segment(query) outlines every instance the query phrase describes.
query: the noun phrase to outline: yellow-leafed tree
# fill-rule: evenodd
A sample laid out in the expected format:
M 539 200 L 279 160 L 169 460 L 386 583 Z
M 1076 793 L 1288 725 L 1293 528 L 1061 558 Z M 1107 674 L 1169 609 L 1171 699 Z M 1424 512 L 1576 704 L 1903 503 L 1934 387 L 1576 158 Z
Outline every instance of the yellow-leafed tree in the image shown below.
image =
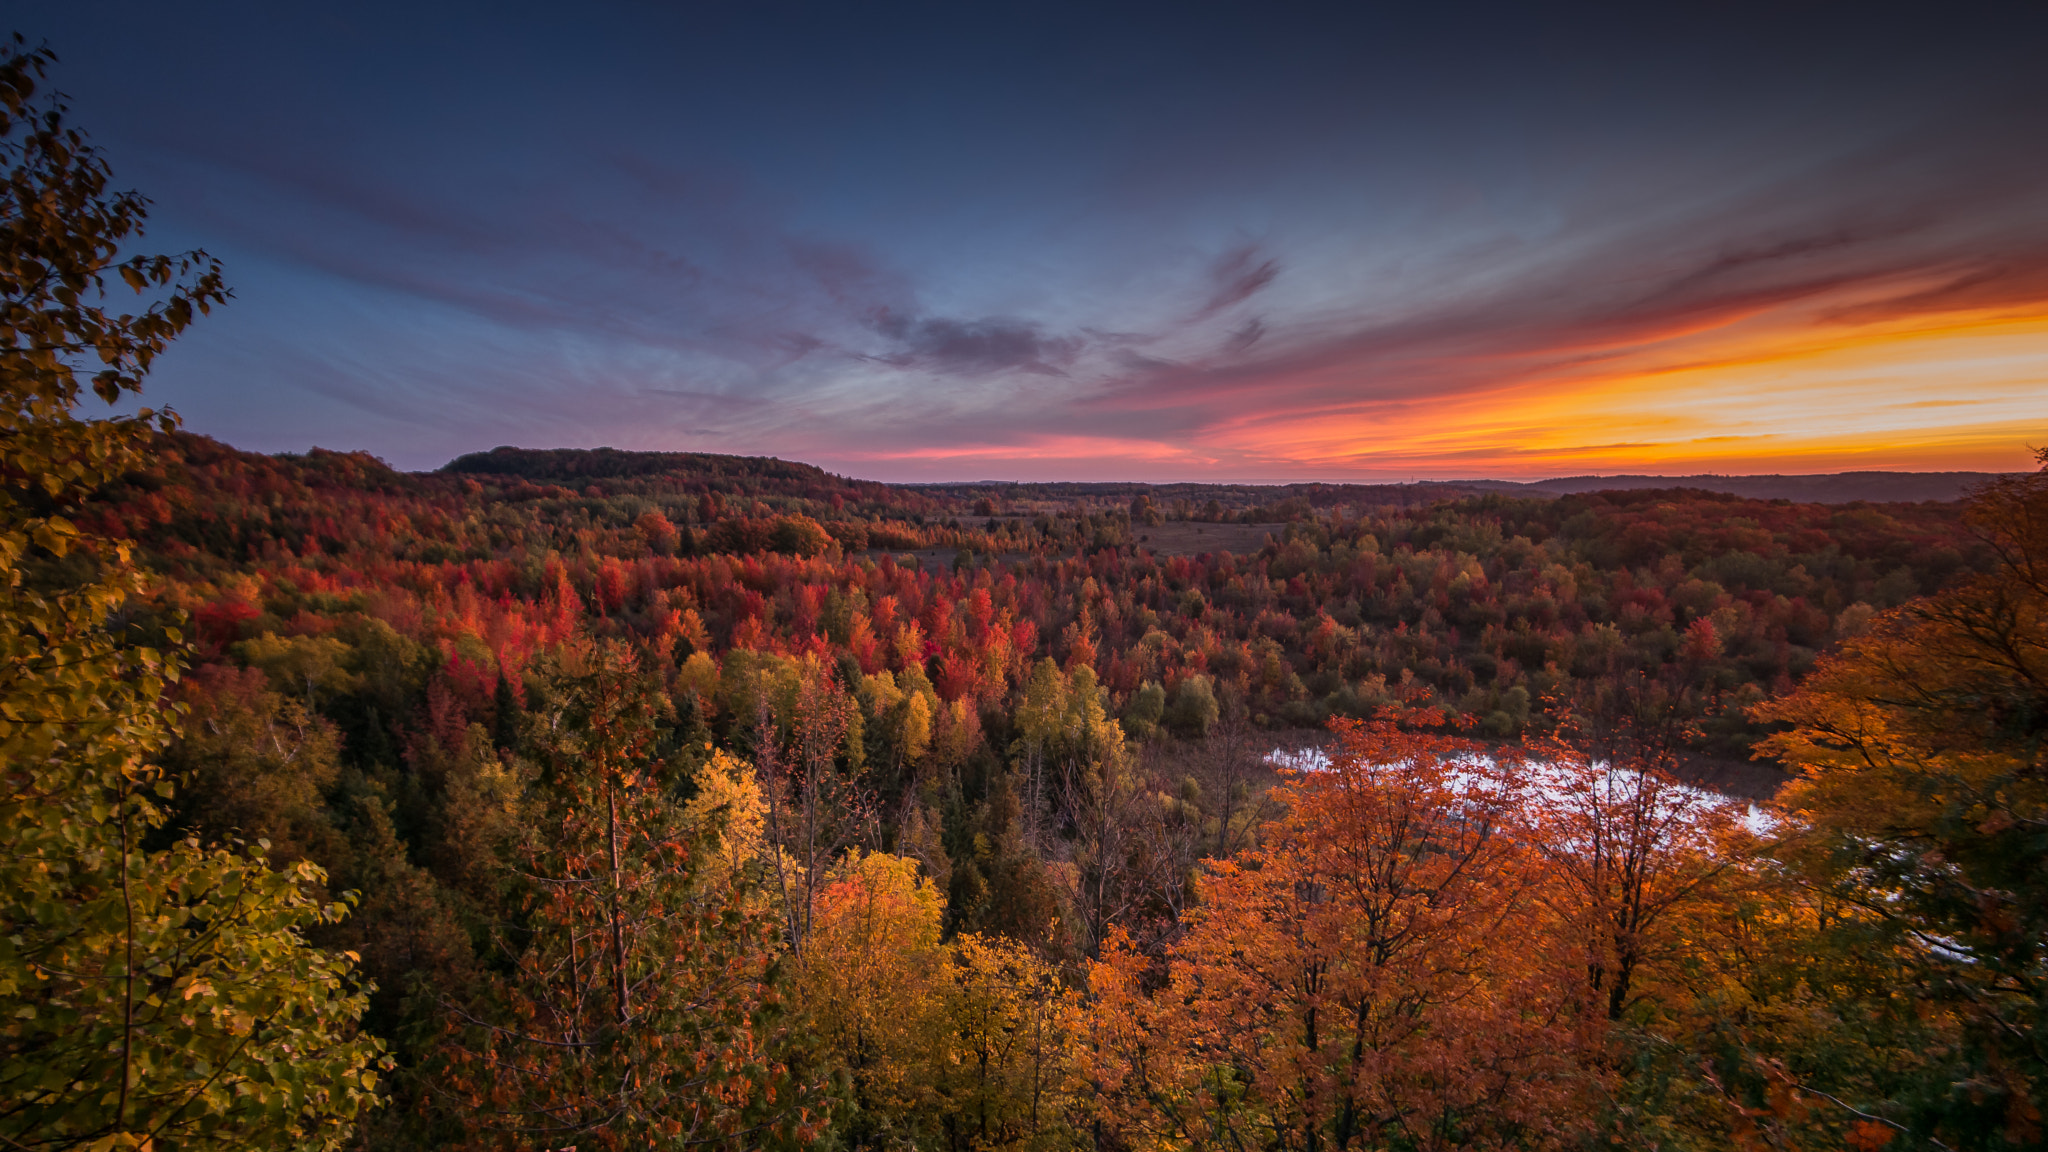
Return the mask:
M 1081 1007 L 1078 995 L 1063 984 L 1055 967 L 1012 940 L 970 934 L 958 938 L 952 951 L 949 1015 L 952 1052 L 946 1070 L 943 1122 L 951 1146 L 1030 1149 L 1069 1146 L 1075 1098 L 1069 1046 Z
M 939 940 L 944 901 L 933 886 L 919 877 L 917 862 L 909 858 L 854 850 L 831 869 L 815 896 L 811 926 L 796 972 L 800 1001 L 818 1041 L 831 1052 L 847 1078 L 852 1110 L 842 1129 L 855 1146 L 889 1146 L 910 1141 L 939 1098 L 937 1085 L 946 1051 L 947 956 Z
M 160 849 L 146 845 L 175 786 L 158 762 L 180 719 L 163 698 L 186 664 L 180 635 L 166 628 L 152 641 L 113 630 L 148 584 L 121 541 L 90 537 L 76 526 L 81 508 L 100 488 L 140 463 L 153 435 L 176 421 L 144 407 L 134 419 L 83 419 L 77 413 L 85 386 L 109 405 L 136 391 L 155 359 L 195 317 L 228 298 L 217 267 L 206 255 L 120 257 L 124 243 L 141 232 L 147 201 L 108 190 L 109 168 L 82 133 L 66 125 L 62 102 L 36 96 L 53 55 L 15 40 L 0 51 L 0 456 L 0 1143 L 11 1148 L 336 1148 L 377 1091 L 380 1045 L 355 1031 L 368 997 L 353 976 L 353 957 L 309 947 L 303 934 L 345 914 L 309 896 L 325 878 L 310 862 L 272 871 L 259 849 L 209 848 L 190 838 Z M 102 305 L 130 292 L 149 299 L 137 313 L 113 313 Z

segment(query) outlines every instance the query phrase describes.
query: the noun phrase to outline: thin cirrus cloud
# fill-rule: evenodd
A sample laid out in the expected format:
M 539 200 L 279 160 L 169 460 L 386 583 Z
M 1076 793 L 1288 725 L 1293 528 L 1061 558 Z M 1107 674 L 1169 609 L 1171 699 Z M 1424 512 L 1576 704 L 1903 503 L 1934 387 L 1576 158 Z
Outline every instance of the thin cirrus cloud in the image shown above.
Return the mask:
M 518 354 L 438 366 L 432 353 L 414 359 L 411 379 L 380 388 L 376 364 L 333 357 L 306 374 L 311 390 L 417 428 L 461 423 L 513 442 L 542 443 L 552 434 L 656 448 L 678 442 L 805 456 L 857 471 L 949 476 L 970 465 L 996 475 L 1129 473 L 1282 477 L 1650 468 L 1679 461 L 1728 468 L 1875 459 L 1898 466 L 2008 465 L 2046 413 L 2012 382 L 2042 379 L 2048 270 L 2036 159 L 1983 156 L 1995 132 L 1934 143 L 1903 138 L 1739 194 L 1517 244 L 1495 241 L 1483 267 L 1447 266 L 1432 292 L 1357 308 L 1307 292 L 1276 298 L 1302 255 L 1242 241 L 1185 265 L 1166 303 L 1115 333 L 1012 315 L 948 315 L 923 303 L 917 276 L 864 245 L 797 233 L 783 215 L 726 181 L 622 159 L 600 202 L 575 189 L 535 187 L 477 213 L 356 187 L 330 173 L 251 172 L 252 187 L 289 185 L 296 215 L 258 214 L 258 243 L 302 266 L 473 325 L 487 351 L 518 331 Z M 1926 386 L 1980 390 L 1995 419 L 1940 428 L 1883 418 Z M 1838 379 L 1864 344 L 1889 354 L 1891 370 Z M 417 340 L 445 345 L 448 326 Z
M 1277 260 L 1265 257 L 1256 247 L 1247 245 L 1236 248 L 1221 257 L 1210 272 L 1214 287 L 1196 315 L 1206 317 L 1245 302 L 1272 283 L 1279 276 L 1280 266 Z
M 1088 404 L 1101 421 L 1166 414 L 1190 441 L 1266 474 L 1336 475 L 1377 470 L 1641 469 L 1679 462 L 1722 467 L 1881 461 L 1895 467 L 2022 466 L 2027 439 L 2048 433 L 2048 212 L 2036 193 L 2048 171 L 2039 155 L 1991 155 L 2000 136 L 1982 123 L 1945 139 L 1904 138 L 1659 222 L 1612 229 L 1596 243 L 1556 245 L 1580 254 L 1506 274 L 1405 314 L 1343 315 L 1266 340 L 1256 354 L 1236 345 L 1207 360 L 1155 366 L 1110 382 Z M 1931 388 L 1967 393 L 1988 418 L 1930 427 L 1911 405 Z
M 2048 87 L 2021 70 L 2033 24 L 1769 18 L 1743 10 L 1672 14 L 1634 29 L 1577 9 L 1392 16 L 1303 10 L 1284 20 L 1186 11 L 935 13 L 887 5 L 858 19 L 742 8 L 441 15 L 415 26 L 374 5 L 317 22 L 269 10 L 134 29 L 112 18 L 50 35 L 112 98 L 91 107 L 122 173 L 155 195 L 166 232 L 225 255 L 241 297 L 180 342 L 153 386 L 198 428 L 251 448 L 364 447 L 412 468 L 499 443 L 701 449 L 781 455 L 875 478 L 1357 478 L 1859 467 L 2019 468 L 2048 424 L 2048 153 L 2036 145 Z M 189 111 L 163 115 L 143 94 L 169 83 L 157 45 L 185 37 L 206 58 Z

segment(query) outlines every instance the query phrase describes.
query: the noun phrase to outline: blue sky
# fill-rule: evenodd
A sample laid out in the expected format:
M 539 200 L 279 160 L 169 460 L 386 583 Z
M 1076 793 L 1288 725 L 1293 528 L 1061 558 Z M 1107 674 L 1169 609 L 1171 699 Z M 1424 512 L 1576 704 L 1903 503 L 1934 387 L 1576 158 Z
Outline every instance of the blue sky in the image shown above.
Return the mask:
M 183 340 L 150 383 L 196 429 L 249 449 L 364 448 L 412 469 L 501 443 L 772 453 L 867 477 L 1211 479 L 1555 474 L 1591 471 L 1829 471 L 1841 467 L 2019 467 L 2048 434 L 2048 80 L 2048 19 L 2038 7 L 1881 9 L 1865 5 L 792 5 L 145 5 L 7 4 L 10 24 L 60 53 L 55 81 L 126 182 L 155 198 L 153 245 L 201 245 L 224 259 L 238 299 Z

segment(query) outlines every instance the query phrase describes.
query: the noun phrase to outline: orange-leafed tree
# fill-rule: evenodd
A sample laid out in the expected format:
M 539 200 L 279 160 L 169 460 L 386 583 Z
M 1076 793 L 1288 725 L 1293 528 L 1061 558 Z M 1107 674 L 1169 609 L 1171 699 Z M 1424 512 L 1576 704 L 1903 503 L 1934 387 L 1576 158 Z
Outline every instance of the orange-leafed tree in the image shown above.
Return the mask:
M 1601 684 L 1582 708 L 1560 707 L 1554 734 L 1531 742 L 1533 756 L 1522 772 L 1513 807 L 1527 840 L 1543 856 L 1548 880 L 1541 897 L 1557 914 L 1566 936 L 1582 950 L 1587 992 L 1599 1011 L 1615 1022 L 1644 997 L 1644 971 L 1662 962 L 1682 960 L 1695 944 L 1689 915 L 1706 909 L 1741 856 L 1736 811 L 1730 801 L 1684 783 L 1675 776 L 1687 731 L 1669 691 L 1641 676 L 1621 676 Z
M 1163 974 L 1115 936 L 1090 976 L 1097 1002 L 1082 1063 L 1099 1096 L 1100 1124 L 1129 1146 L 1270 1149 L 1544 1147 L 1562 1143 L 1580 1112 L 1572 979 L 1549 945 L 1549 927 L 1533 892 L 1538 880 L 1532 851 L 1505 831 L 1504 788 L 1478 747 L 1464 740 L 1380 721 L 1335 723 L 1338 742 L 1327 769 L 1293 774 L 1277 795 L 1286 812 L 1257 849 L 1212 865 L 1184 938 L 1170 948 Z
M 1989 483 L 1971 502 L 1968 518 L 1998 559 L 1993 571 L 1892 612 L 1818 668 L 1796 693 L 1754 709 L 1755 718 L 1787 726 L 1761 746 L 1802 772 L 1783 798 L 1796 830 L 1783 852 L 1798 880 L 1857 911 L 1842 922 L 1865 935 L 1861 950 L 1892 965 L 1892 989 L 1909 989 L 1910 1016 L 1879 1000 L 1899 1030 L 1922 1030 L 1930 1020 L 1948 1025 L 1916 1043 L 1923 1071 L 1913 1082 L 1862 1100 L 1862 1112 L 1948 1147 L 2032 1147 L 2048 1137 L 2048 787 L 2048 469 Z

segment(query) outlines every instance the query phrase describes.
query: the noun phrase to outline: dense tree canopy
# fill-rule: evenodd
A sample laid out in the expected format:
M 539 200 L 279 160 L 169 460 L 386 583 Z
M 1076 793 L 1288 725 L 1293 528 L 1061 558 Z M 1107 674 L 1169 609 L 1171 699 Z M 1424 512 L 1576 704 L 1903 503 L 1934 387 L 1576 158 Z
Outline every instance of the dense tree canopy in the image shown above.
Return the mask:
M 79 405 L 132 393 L 172 337 L 228 295 L 207 256 L 123 257 L 146 212 L 39 88 L 50 57 L 17 44 L 0 63 L 8 180 L 0 210 L 0 1140 L 19 1147 L 803 1147 L 996 1149 L 2021 1148 L 2041 1142 L 2043 1067 L 2047 473 L 1995 482 L 1968 504 L 1799 504 L 1668 489 L 1526 499 L 1434 486 L 881 485 L 765 457 L 498 448 L 418 476 L 358 453 L 258 456 L 180 432 L 163 413 L 92 421 Z M 1783 765 L 1718 783 L 1713 759 L 1756 753 Z
M 686 812 L 724 796 L 744 831 L 674 873 L 684 889 L 707 882 L 775 921 L 781 948 L 839 955 L 849 852 L 913 861 L 940 936 L 891 958 L 904 1008 L 815 1026 L 823 1048 L 782 1051 L 775 1065 L 820 1088 L 803 1112 L 853 1144 L 966 1139 L 956 1110 L 971 1096 L 1002 1140 L 1043 1143 L 1111 1129 L 1103 1082 L 1044 1059 L 987 1076 L 982 1090 L 875 1053 L 948 1050 L 963 992 L 940 975 L 978 939 L 1044 966 L 1067 995 L 1083 994 L 1088 961 L 1113 939 L 1130 994 L 1147 997 L 1232 890 L 1204 860 L 1266 851 L 1293 809 L 1263 751 L 1330 717 L 1443 713 L 1492 747 L 1520 736 L 1553 773 L 1579 772 L 1578 800 L 1544 802 L 1545 836 L 1517 833 L 1533 888 L 1513 905 L 1571 958 L 1540 969 L 1547 1005 L 1572 1004 L 1573 1068 L 1547 1084 L 1600 1122 L 1712 1141 L 1784 1129 L 1763 1064 L 1856 1038 L 1862 1091 L 1895 1098 L 1879 1071 L 1905 1034 L 1878 1028 L 1891 1009 L 1860 999 L 1856 1023 L 1799 1039 L 1715 1030 L 1732 1003 L 1758 1019 L 1793 1011 L 1777 987 L 1812 987 L 1820 957 L 1843 958 L 1824 978 L 1862 989 L 1886 979 L 1847 947 L 1702 956 L 1702 938 L 1838 940 L 1836 905 L 1769 883 L 1730 840 L 1735 823 L 1676 780 L 1707 756 L 1742 753 L 1788 718 L 1750 709 L 1797 685 L 1843 642 L 1885 633 L 1898 610 L 1996 564 L 1997 541 L 1971 532 L 1952 505 L 1806 506 L 1681 491 L 1349 505 L 1217 490 L 1213 506 L 1036 490 L 893 488 L 747 462 L 520 457 L 514 470 L 401 475 L 362 455 L 252 456 L 179 433 L 95 496 L 81 522 L 128 539 L 161 571 L 144 627 L 190 614 L 200 667 L 176 691 L 202 723 L 171 755 L 192 780 L 178 828 L 263 830 L 275 861 L 311 860 L 362 909 L 321 939 L 357 951 L 378 983 L 369 1024 L 403 1043 L 402 1105 L 372 1121 L 375 1144 L 457 1140 L 488 1081 L 435 1086 L 450 987 L 490 1000 L 542 925 L 513 876 L 535 873 L 515 829 L 547 786 L 561 652 L 624 644 L 655 710 L 641 753 Z M 762 967 L 763 999 L 848 1010 L 857 999 L 809 958 Z M 1539 986 L 1501 969 L 1516 997 Z

